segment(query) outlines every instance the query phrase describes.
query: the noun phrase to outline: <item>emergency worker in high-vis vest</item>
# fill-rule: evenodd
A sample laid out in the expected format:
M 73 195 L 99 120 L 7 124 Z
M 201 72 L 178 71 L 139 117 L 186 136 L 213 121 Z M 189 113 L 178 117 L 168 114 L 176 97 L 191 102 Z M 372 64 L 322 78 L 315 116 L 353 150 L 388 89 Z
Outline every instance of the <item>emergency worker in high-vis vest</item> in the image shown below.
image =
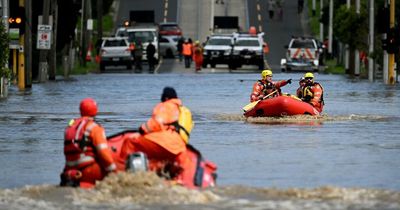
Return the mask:
M 323 95 L 323 88 L 321 84 L 317 82 L 314 81 L 314 77 L 313 73 L 309 72 L 308 72 L 304 75 L 305 83 L 301 91 L 301 97 L 302 101 L 306 102 L 312 105 L 317 111 L 322 112 L 324 104 Z
M 124 150 L 129 151 L 139 151 L 145 153 L 149 160 L 155 160 L 175 162 L 183 171 L 189 160 L 186 151 L 186 145 L 188 142 L 190 133 L 193 127 L 193 124 L 190 111 L 182 105 L 182 101 L 177 96 L 175 89 L 171 87 L 165 87 L 161 97 L 161 102 L 155 106 L 151 117 L 147 122 L 142 124 L 139 129 L 140 136 L 132 136 L 131 141 L 125 141 Z M 123 151 L 121 155 L 123 157 L 128 156 Z M 182 120 L 186 114 L 187 118 Z M 185 172 L 181 172 L 182 175 Z
M 116 171 L 116 165 L 111 155 L 111 151 L 108 146 L 104 128 L 95 122 L 94 118 L 96 115 L 98 110 L 96 101 L 91 98 L 84 98 L 80 104 L 80 109 L 81 117 L 76 119 L 71 120 L 65 131 L 64 142 L 64 153 L 66 161 L 63 173 L 61 175 L 61 186 L 68 186 L 93 187 L 96 181 L 101 180 L 109 173 Z
M 291 79 L 287 80 L 283 80 L 274 82 L 272 79 L 273 75 L 272 71 L 270 69 L 266 69 L 261 72 L 261 75 L 262 79 L 257 81 L 254 83 L 252 92 L 250 96 L 250 102 L 254 102 L 255 101 L 265 99 L 263 98 L 267 96 L 271 97 L 275 97 L 281 95 L 281 87 L 291 83 Z

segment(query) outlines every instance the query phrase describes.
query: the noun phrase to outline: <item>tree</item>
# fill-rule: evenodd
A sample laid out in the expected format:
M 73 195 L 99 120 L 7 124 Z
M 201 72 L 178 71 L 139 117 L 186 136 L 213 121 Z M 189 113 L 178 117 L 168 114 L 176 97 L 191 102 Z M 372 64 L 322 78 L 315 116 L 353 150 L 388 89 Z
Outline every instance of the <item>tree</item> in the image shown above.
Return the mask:
M 0 77 L 4 77 L 10 79 L 11 77 L 11 71 L 10 69 L 6 67 L 8 61 L 9 53 L 9 40 L 8 33 L 6 32 L 4 24 L 1 21 L 0 24 Z
M 333 23 L 334 33 L 338 40 L 344 43 L 349 45 L 350 49 L 357 49 L 367 51 L 368 47 L 367 45 L 368 35 L 368 17 L 365 8 L 361 10 L 359 15 L 357 15 L 354 7 L 347 9 L 346 5 L 342 5 L 338 10 L 336 10 Z

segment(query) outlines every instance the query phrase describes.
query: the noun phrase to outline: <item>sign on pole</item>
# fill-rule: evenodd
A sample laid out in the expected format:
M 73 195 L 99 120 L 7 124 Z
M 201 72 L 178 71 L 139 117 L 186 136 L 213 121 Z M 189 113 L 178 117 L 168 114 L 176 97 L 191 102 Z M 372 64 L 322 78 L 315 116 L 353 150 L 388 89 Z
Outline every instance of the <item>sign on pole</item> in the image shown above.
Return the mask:
M 50 25 L 38 25 L 38 32 L 37 45 L 37 49 L 47 50 L 51 49 L 51 42 L 52 30 L 52 26 Z
M 10 28 L 9 31 L 9 38 L 10 40 L 9 45 L 9 49 L 19 49 L 19 29 L 17 28 Z

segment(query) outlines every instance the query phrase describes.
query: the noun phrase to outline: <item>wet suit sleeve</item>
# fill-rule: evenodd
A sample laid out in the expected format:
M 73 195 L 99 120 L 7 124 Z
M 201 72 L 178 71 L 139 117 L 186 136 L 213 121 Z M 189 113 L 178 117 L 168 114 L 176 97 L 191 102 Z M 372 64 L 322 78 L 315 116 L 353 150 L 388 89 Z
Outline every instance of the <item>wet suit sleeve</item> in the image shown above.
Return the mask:
M 323 91 L 320 85 L 314 85 L 313 90 L 314 97 L 311 99 L 310 104 L 313 104 L 311 105 L 315 106 L 321 101 L 322 91 Z
M 111 172 L 116 170 L 116 166 L 112 157 L 110 148 L 108 146 L 105 134 L 104 128 L 98 125 L 93 128 L 91 133 L 90 136 L 92 140 L 97 156 L 99 163 L 105 171 L 110 172 Z
M 263 89 L 262 85 L 261 85 L 257 82 L 253 85 L 253 89 L 252 92 L 250 96 L 250 102 L 253 102 L 258 100 L 263 97 L 262 90 Z

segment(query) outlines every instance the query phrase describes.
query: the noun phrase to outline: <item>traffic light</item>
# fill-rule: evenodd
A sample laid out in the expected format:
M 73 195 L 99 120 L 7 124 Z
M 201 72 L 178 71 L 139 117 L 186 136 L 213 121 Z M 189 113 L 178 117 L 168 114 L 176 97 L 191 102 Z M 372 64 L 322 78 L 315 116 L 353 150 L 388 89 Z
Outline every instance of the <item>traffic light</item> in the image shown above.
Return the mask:
M 394 28 L 390 28 L 388 33 L 387 34 L 386 45 L 386 49 L 389 54 L 397 54 L 399 51 L 399 39 L 400 33 L 399 35 L 398 27 Z
M 23 7 L 17 7 L 16 9 L 10 8 L 10 16 L 8 20 L 9 22 L 9 28 L 18 28 L 20 32 L 20 35 L 24 34 L 25 30 L 25 8 Z

